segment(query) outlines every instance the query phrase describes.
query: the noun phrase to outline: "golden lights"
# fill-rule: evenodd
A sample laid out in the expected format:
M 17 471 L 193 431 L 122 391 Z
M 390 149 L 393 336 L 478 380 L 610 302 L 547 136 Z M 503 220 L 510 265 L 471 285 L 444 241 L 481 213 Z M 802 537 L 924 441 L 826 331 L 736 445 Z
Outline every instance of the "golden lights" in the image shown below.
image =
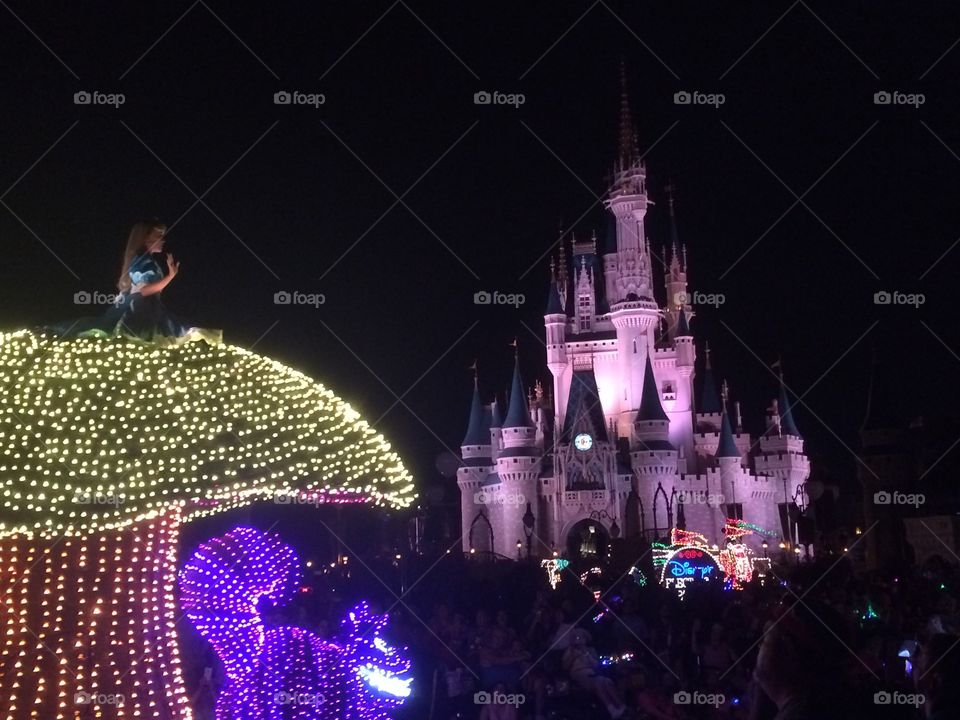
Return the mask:
M 0 335 L 0 412 L 0 536 L 21 533 L 52 537 L 81 530 L 119 528 L 128 523 L 151 518 L 175 504 L 185 503 L 184 514 L 206 514 L 271 496 L 307 492 L 352 494 L 385 506 L 406 507 L 414 500 L 413 480 L 388 442 L 368 425 L 350 405 L 310 378 L 277 362 L 234 346 L 195 342 L 162 347 L 123 337 L 63 340 L 23 331 Z

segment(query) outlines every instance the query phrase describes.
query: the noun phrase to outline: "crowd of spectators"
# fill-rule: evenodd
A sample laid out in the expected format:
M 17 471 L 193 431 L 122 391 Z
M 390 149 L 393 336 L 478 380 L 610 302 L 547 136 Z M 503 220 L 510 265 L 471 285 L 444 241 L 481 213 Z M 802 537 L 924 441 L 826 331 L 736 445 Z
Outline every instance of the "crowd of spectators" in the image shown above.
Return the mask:
M 888 576 L 859 574 L 845 561 L 824 573 L 832 563 L 783 568 L 737 592 L 715 584 L 689 590 L 683 599 L 651 582 L 642 587 L 629 575 L 610 585 L 586 586 L 570 571 L 555 591 L 543 586 L 527 598 L 504 587 L 498 604 L 464 602 L 437 597 L 397 612 L 395 631 L 416 654 L 421 692 L 420 705 L 408 716 L 433 720 L 520 720 L 616 718 L 683 720 L 714 717 L 759 720 L 827 720 L 834 718 L 960 718 L 960 616 L 957 605 L 960 575 L 946 568 Z

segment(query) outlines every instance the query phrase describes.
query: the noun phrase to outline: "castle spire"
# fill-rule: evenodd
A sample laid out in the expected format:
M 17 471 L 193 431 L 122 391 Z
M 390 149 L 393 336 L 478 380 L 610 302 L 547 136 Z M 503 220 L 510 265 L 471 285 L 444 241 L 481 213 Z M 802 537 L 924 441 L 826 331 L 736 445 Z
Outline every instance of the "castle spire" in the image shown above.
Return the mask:
M 462 443 L 463 446 L 481 446 L 490 444 L 489 432 L 484 426 L 484 409 L 481 402 L 479 393 L 476 366 L 475 362 L 471 369 L 474 371 L 474 386 L 473 395 L 469 418 L 467 431 Z
M 621 58 L 620 69 L 621 101 L 619 123 L 619 149 L 618 153 L 619 169 L 623 170 L 633 165 L 639 159 L 639 154 L 632 116 L 629 103 L 625 62 Z
M 734 441 L 730 422 L 727 410 L 728 390 L 726 382 L 724 380 L 722 393 L 723 398 L 721 411 L 722 415 L 719 441 L 717 450 L 714 457 L 719 458 L 728 458 L 733 457 L 740 458 L 741 454 Z
M 702 383 L 701 388 L 701 395 L 697 412 L 705 414 L 713 414 L 721 411 L 721 405 L 717 393 L 711 365 L 709 344 L 707 343 L 705 347 L 705 352 L 706 358 Z
M 796 437 L 801 437 L 792 415 L 792 410 L 788 400 L 788 394 L 786 386 L 784 382 L 782 368 L 779 368 L 779 388 L 778 407 L 780 418 L 780 429 L 782 435 L 788 435 Z
M 687 337 L 691 336 L 688 323 L 684 309 L 681 307 L 679 312 L 677 324 L 675 332 L 675 337 Z
M 646 357 L 646 362 L 641 394 L 640 406 L 635 421 L 668 421 L 669 419 L 662 407 L 649 353 Z
M 515 356 L 515 365 L 507 415 L 502 427 L 506 428 L 532 427 L 533 423 L 531 419 L 520 373 L 519 358 Z
M 679 251 L 680 245 L 676 221 L 674 202 L 675 188 L 671 180 L 666 186 L 665 190 L 668 206 L 669 224 L 669 228 L 671 244 L 671 260 L 670 265 L 679 264 Z

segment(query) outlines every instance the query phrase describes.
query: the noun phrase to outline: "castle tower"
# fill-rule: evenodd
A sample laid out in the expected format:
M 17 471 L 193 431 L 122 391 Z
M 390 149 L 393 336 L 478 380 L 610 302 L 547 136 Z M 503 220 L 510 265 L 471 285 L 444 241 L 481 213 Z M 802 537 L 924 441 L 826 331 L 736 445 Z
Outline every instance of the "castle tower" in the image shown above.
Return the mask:
M 695 421 L 698 432 L 718 432 L 720 428 L 721 414 L 721 407 L 713 372 L 711 361 L 709 344 L 705 345 L 705 353 L 704 369 L 700 392 L 695 401 L 696 416 Z
M 463 550 L 468 552 L 472 549 L 486 552 L 493 551 L 491 537 L 500 509 L 491 501 L 491 475 L 495 470 L 491 443 L 494 437 L 491 427 L 492 415 L 489 409 L 483 406 L 480 397 L 477 378 L 475 374 L 473 395 L 466 433 L 461 445 L 462 464 L 457 471 L 457 479 L 461 500 L 461 516 L 463 532 Z
M 680 308 L 673 338 L 676 356 L 676 364 L 677 384 L 675 398 L 669 413 L 671 421 L 671 441 L 678 449 L 682 448 L 684 458 L 691 458 L 695 457 L 694 428 L 694 397 L 693 384 L 696 359 L 696 350 L 692 333 L 689 327 L 686 309 Z M 684 462 L 680 472 L 687 471 Z
M 752 520 L 771 530 L 779 530 L 782 538 L 797 542 L 795 529 L 789 519 L 788 510 L 794 502 L 802 506 L 806 503 L 801 491 L 810 473 L 809 459 L 804 453 L 804 443 L 794 421 L 786 387 L 781 372 L 778 398 L 772 401 L 766 431 L 760 439 L 760 453 L 755 459 L 756 474 L 769 478 L 771 498 L 779 509 L 779 513 L 773 514 L 773 505 L 769 502 L 770 518 Z
M 516 542 L 525 538 L 522 518 L 529 502 L 535 519 L 540 518 L 537 481 L 541 472 L 542 449 L 536 447 L 536 427 L 529 410 L 517 358 L 515 364 L 507 415 L 503 423 L 502 433 L 503 447 L 496 460 L 496 471 L 500 481 L 502 519 L 495 542 L 497 552 L 508 557 L 516 556 Z
M 572 236 L 572 257 L 574 268 L 573 294 L 574 298 L 574 333 L 588 333 L 593 331 L 597 313 L 596 302 L 595 264 L 596 260 L 596 238 L 594 234 L 590 241 L 578 242 Z
M 744 504 L 749 498 L 749 492 L 742 481 L 744 474 L 742 466 L 742 455 L 735 442 L 728 412 L 726 387 L 724 387 L 720 434 L 717 451 L 714 456 L 717 465 L 716 472 L 718 481 L 710 493 L 715 494 L 716 503 L 708 494 L 708 501 L 714 526 L 714 537 L 718 539 L 727 517 L 750 520 L 744 517 Z
M 669 216 L 670 236 L 671 242 L 668 262 L 666 252 L 664 256 L 665 269 L 664 276 L 664 285 L 666 292 L 666 315 L 668 336 L 672 339 L 678 336 L 679 318 L 681 311 L 685 312 L 687 322 L 693 318 L 693 311 L 689 301 L 687 279 L 686 252 L 684 247 L 681 255 L 674 207 L 673 186 L 668 184 L 667 191 L 667 197 Z
M 649 531 L 655 530 L 657 536 L 664 537 L 675 524 L 673 501 L 674 481 L 677 475 L 679 454 L 676 447 L 669 440 L 670 420 L 662 405 L 649 354 L 646 359 L 640 405 L 634 421 L 634 435 L 637 441 L 631 453 L 631 464 L 635 478 L 633 490 L 639 497 L 644 516 L 642 525 Z
M 653 331 L 660 320 L 660 311 L 654 299 L 649 248 L 644 231 L 644 219 L 649 202 L 646 190 L 646 169 L 637 149 L 626 87 L 625 71 L 621 65 L 621 86 L 620 146 L 612 184 L 605 205 L 615 218 L 617 243 L 616 283 L 609 298 L 610 318 L 616 331 L 622 393 L 618 393 L 618 433 L 626 438 L 631 435 L 634 415 L 639 406 L 644 372 L 645 354 L 653 348 Z
M 558 416 L 563 412 L 562 404 L 565 400 L 563 389 L 569 386 L 572 370 L 567 358 L 566 343 L 566 329 L 567 319 L 559 289 L 555 283 L 551 281 L 549 289 L 544 320 L 546 336 L 547 365 L 553 377 L 553 398 L 557 404 L 555 410 Z

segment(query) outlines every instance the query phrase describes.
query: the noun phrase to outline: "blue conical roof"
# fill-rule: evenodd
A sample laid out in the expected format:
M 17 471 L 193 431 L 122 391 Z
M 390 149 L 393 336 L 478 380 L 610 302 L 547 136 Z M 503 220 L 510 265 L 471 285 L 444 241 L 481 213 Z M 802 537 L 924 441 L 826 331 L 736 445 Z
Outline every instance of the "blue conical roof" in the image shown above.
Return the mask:
M 467 431 L 462 443 L 463 446 L 486 445 L 490 443 L 489 429 L 484 427 L 484 409 L 481 402 L 478 389 L 475 383 Z
M 705 414 L 719 413 L 721 409 L 720 402 L 709 361 L 705 364 L 703 380 L 701 387 L 701 394 L 698 405 L 697 412 Z
M 565 314 L 565 313 L 559 291 L 555 283 L 551 281 L 549 286 L 546 310 L 545 315 L 561 314 Z
M 722 417 L 719 442 L 717 450 L 714 456 L 718 458 L 731 457 L 741 458 L 741 454 L 734 441 L 733 435 L 728 414 L 724 408 Z
M 779 391 L 778 406 L 780 417 L 780 426 L 782 434 L 798 437 L 801 436 L 795 424 L 792 414 L 792 409 L 788 401 L 788 397 L 787 390 L 781 374 Z
M 678 319 L 675 335 L 677 337 L 686 337 L 691 335 L 688 323 L 684 309 L 681 308 Z
M 592 369 L 574 370 L 571 382 L 561 440 L 562 444 L 571 442 L 575 434 L 585 428 L 598 440 L 607 441 L 606 423 L 600 399 L 595 375 Z
M 532 427 L 533 423 L 530 417 L 519 367 L 519 359 L 517 358 L 515 362 L 515 367 L 509 401 L 507 416 L 502 427 L 508 428 L 523 427 Z
M 669 419 L 662 407 L 649 353 L 646 357 L 646 362 L 641 395 L 641 402 L 635 421 L 665 421 Z

